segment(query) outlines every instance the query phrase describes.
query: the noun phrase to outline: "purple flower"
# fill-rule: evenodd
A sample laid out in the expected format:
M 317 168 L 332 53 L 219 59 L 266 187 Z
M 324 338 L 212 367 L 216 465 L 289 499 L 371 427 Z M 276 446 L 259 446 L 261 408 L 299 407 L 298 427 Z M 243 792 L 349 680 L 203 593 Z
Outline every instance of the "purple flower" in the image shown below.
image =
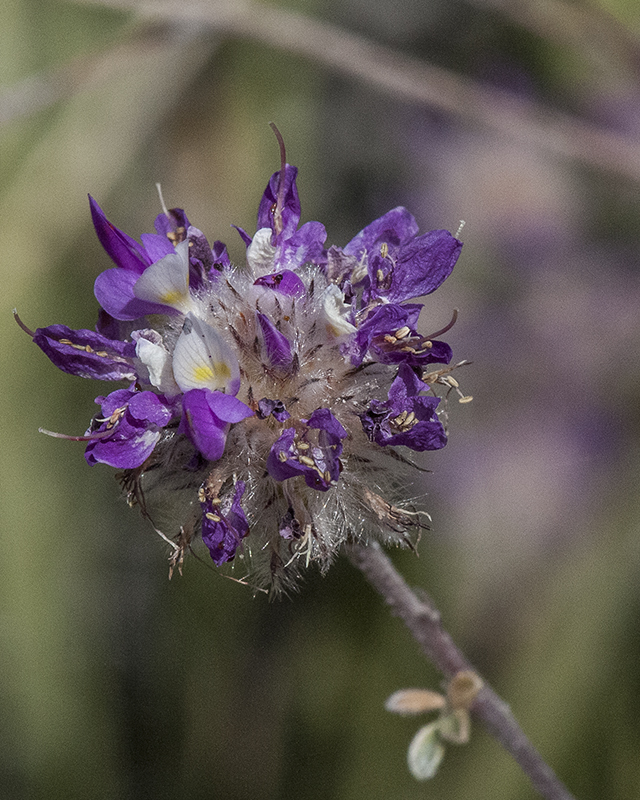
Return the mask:
M 46 328 L 38 328 L 33 336 L 33 340 L 60 370 L 81 377 L 102 380 L 135 380 L 137 376 L 132 362 L 136 352 L 133 344 L 111 339 L 89 330 L 73 330 L 63 325 L 53 325 Z
M 290 585 L 308 562 L 316 562 L 324 572 L 345 542 L 378 540 L 406 545 L 421 526 L 419 515 L 402 510 L 409 502 L 399 489 L 412 481 L 411 462 L 393 451 L 396 445 L 419 451 L 440 449 L 448 440 L 438 416 L 436 389 L 446 392 L 457 383 L 449 375 L 454 366 L 425 372 L 430 363 L 449 364 L 453 352 L 440 338 L 456 320 L 430 336 L 422 335 L 420 295 L 434 291 L 452 270 L 462 244 L 444 230 L 419 235 L 417 223 L 405 208 L 396 208 L 364 228 L 344 248 L 324 246 L 326 234 L 321 222 L 302 222 L 296 168 L 287 164 L 283 146 L 280 170 L 272 175 L 259 205 L 255 235 L 238 229 L 246 245 L 246 267 L 235 269 L 222 242 L 210 243 L 179 208 L 166 210 L 155 219 L 155 233 L 143 234 L 139 242 L 112 225 L 92 199 L 91 211 L 97 235 L 115 265 L 98 276 L 94 289 L 101 307 L 96 332 L 55 325 L 32 332 L 22 326 L 57 367 L 72 374 L 94 379 L 126 382 L 126 386 L 96 400 L 102 408 L 85 436 L 63 438 L 86 441 L 86 461 L 124 469 L 123 484 L 157 526 L 166 518 L 174 525 L 171 567 L 181 562 L 187 542 L 200 535 L 216 566 L 233 560 L 241 545 L 243 580 L 278 592 Z
M 326 230 L 320 222 L 308 222 L 298 228 L 301 208 L 296 184 L 297 168 L 287 164 L 284 168 L 271 176 L 260 203 L 257 222 L 257 233 L 251 238 L 242 229 L 238 229 L 247 246 L 247 260 L 254 271 L 264 275 L 270 273 L 280 274 L 286 270 L 292 271 L 306 263 L 322 264 L 326 262 L 326 252 L 323 246 L 326 239 Z
M 86 448 L 85 457 L 90 466 L 100 462 L 121 469 L 131 469 L 141 466 L 151 454 L 160 438 L 162 429 L 168 424 L 174 415 L 172 404 L 161 396 L 149 391 L 137 392 L 123 389 L 115 391 L 105 397 L 99 397 L 95 400 L 101 407 L 101 416 L 94 419 L 86 435 L 90 440 Z
M 366 356 L 385 364 L 397 364 L 404 363 L 413 367 L 421 367 L 433 362 L 448 363 L 453 355 L 451 349 L 446 343 L 421 336 L 416 331 L 418 317 L 423 306 L 419 304 L 403 304 L 392 303 L 374 307 L 367 318 L 358 327 L 351 346 L 351 355 L 353 364 L 359 366 Z
M 446 230 L 436 230 L 417 236 L 418 226 L 412 215 L 405 208 L 397 207 L 365 228 L 344 248 L 344 253 L 366 265 L 367 285 L 364 296 L 366 302 L 379 298 L 392 302 L 399 302 L 428 294 L 436 290 L 451 272 L 458 258 L 462 244 Z M 362 281 L 365 276 L 361 269 L 361 274 L 355 276 Z
M 360 415 L 363 428 L 370 440 L 382 446 L 403 445 L 417 451 L 440 449 L 446 445 L 447 439 L 443 426 L 435 412 L 441 398 L 420 396 L 419 392 L 428 390 L 429 386 L 418 378 L 414 371 L 408 366 L 403 364 L 399 368 L 398 373 L 389 390 L 387 402 L 372 400 L 366 412 Z
M 347 431 L 327 408 L 318 408 L 307 421 L 303 432 L 299 433 L 292 427 L 285 430 L 272 447 L 267 462 L 267 468 L 272 477 L 279 481 L 303 475 L 306 484 L 311 488 L 326 491 L 337 482 L 340 472 L 340 464 L 339 457 L 343 449 L 341 440 L 347 437 Z M 310 433 L 315 430 L 318 431 L 315 443 Z
M 253 410 L 237 398 L 218 391 L 211 391 L 207 389 L 192 389 L 182 396 L 183 415 L 180 423 L 179 432 L 185 434 L 204 457 L 210 461 L 217 461 L 224 452 L 227 434 L 231 424 L 239 422 L 254 414 Z
M 242 540 L 249 533 L 249 527 L 247 519 L 240 502 L 246 489 L 244 481 L 238 481 L 235 485 L 235 490 L 232 497 L 228 496 L 221 500 L 219 497 L 208 497 L 206 489 L 202 488 L 199 494 L 201 500 L 202 514 L 202 538 L 209 550 L 212 560 L 218 566 L 233 559 Z

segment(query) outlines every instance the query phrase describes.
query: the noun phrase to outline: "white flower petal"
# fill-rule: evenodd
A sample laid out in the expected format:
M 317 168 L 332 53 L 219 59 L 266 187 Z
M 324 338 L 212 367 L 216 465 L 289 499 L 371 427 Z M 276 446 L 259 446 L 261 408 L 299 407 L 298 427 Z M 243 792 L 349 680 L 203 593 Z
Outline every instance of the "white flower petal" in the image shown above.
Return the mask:
M 253 271 L 255 276 L 259 277 L 272 271 L 274 267 L 274 259 L 276 252 L 276 248 L 271 244 L 272 230 L 269 228 L 262 228 L 256 232 L 246 252 L 247 263 Z
M 347 320 L 347 315 L 351 312 L 351 307 L 344 302 L 344 296 L 341 290 L 335 284 L 331 284 L 325 291 L 323 298 L 323 306 L 327 322 L 327 327 L 331 334 L 338 336 L 349 334 L 356 331 L 355 326 Z
M 137 340 L 136 349 L 136 354 L 147 369 L 150 383 L 165 395 L 170 396 L 180 393 L 180 389 L 174 380 L 171 355 L 163 344 L 154 342 L 142 337 Z
M 191 313 L 187 313 L 183 329 L 178 339 L 173 354 L 173 373 L 176 382 L 183 392 L 193 389 L 206 389 L 222 391 L 235 395 L 240 385 L 240 376 L 237 358 L 228 343 L 210 326 Z
M 189 291 L 189 244 L 186 240 L 176 245 L 176 252 L 168 255 L 146 268 L 134 287 L 134 294 L 138 299 L 170 306 L 184 313 L 188 312 L 192 306 Z

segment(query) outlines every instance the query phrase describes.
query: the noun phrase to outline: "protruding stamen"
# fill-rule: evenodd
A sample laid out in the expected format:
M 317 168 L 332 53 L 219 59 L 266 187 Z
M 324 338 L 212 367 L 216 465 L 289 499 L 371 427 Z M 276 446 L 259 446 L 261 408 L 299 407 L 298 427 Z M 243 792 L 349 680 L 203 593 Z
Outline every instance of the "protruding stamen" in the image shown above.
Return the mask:
M 13 311 L 13 315 L 15 320 L 22 330 L 25 331 L 32 339 L 36 334 L 28 328 L 22 321 L 19 316 L 16 309 L 14 307 Z
M 284 203 L 285 184 L 286 172 L 286 152 L 283 138 L 274 122 L 269 123 L 275 135 L 279 145 L 281 160 L 281 165 L 277 195 L 276 200 L 276 205 L 274 211 L 274 228 L 277 235 L 281 233 L 283 229 L 282 215 Z
M 161 206 L 163 212 L 167 218 L 171 219 L 170 215 L 164 200 L 161 185 L 158 181 L 155 185 L 158 193 Z
M 458 314 L 458 309 L 454 309 L 452 317 L 450 322 L 443 328 L 423 338 L 428 339 L 432 339 L 437 337 L 445 333 L 453 327 L 457 320 Z

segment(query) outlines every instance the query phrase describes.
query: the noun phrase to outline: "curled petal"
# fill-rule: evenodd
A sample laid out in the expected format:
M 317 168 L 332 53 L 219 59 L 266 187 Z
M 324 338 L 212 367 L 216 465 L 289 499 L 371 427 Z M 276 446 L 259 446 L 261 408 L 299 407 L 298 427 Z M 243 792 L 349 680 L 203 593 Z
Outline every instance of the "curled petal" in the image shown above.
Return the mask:
M 63 325 L 53 325 L 46 328 L 40 328 L 35 331 L 33 340 L 58 368 L 68 373 L 82 377 L 103 380 L 135 380 L 137 375 L 132 362 L 136 350 L 132 344 L 110 339 L 98 333 L 88 330 L 73 330 Z
M 382 446 L 406 446 L 416 451 L 434 450 L 444 447 L 448 440 L 442 424 L 437 416 L 436 410 L 441 398 L 418 395 L 420 391 L 428 389 L 427 385 L 418 378 L 409 366 L 403 364 L 390 388 L 387 402 L 372 400 L 366 412 L 360 415 L 363 428 L 369 439 Z

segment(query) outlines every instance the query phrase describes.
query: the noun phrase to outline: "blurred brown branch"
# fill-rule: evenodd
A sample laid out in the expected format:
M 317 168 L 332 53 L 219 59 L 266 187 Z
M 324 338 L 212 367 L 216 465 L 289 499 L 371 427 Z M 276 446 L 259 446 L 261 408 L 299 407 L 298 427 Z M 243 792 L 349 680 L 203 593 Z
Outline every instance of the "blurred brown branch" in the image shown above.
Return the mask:
M 411 57 L 332 24 L 288 10 L 249 2 L 222 0 L 206 3 L 196 0 L 182 4 L 177 17 L 174 4 L 165 0 L 142 2 L 135 0 L 80 0 L 80 2 L 128 10 L 135 13 L 138 19 L 170 22 L 173 26 L 196 23 L 223 35 L 259 41 L 304 57 L 342 75 L 351 76 L 395 97 L 443 111 L 469 124 L 476 124 L 500 134 L 557 155 L 636 181 L 640 180 L 640 141 L 501 90 L 487 86 L 421 60 Z
M 96 52 L 75 58 L 56 68 L 32 75 L 11 86 L 0 89 L 0 125 L 7 124 L 15 120 L 38 112 L 58 102 L 74 96 L 88 89 L 107 84 L 121 68 L 134 55 L 138 58 L 158 53 L 169 44 L 179 46 L 181 41 L 187 46 L 194 46 L 194 31 L 171 27 L 165 24 L 151 26 L 147 23 L 130 25 L 115 45 Z
M 614 76 L 617 83 L 622 82 L 626 88 L 634 88 L 640 76 L 640 43 L 634 34 L 605 9 L 594 5 L 573 3 L 562 0 L 538 0 L 534 3 L 520 0 L 464 0 L 469 4 L 485 10 L 494 11 L 524 29 L 550 42 L 575 50 L 586 63 L 594 66 L 601 77 Z
M 439 612 L 426 596 L 419 597 L 412 591 L 376 542 L 366 546 L 354 545 L 349 554 L 351 561 L 364 575 L 389 606 L 394 614 L 401 618 L 429 660 L 449 679 L 464 670 L 475 670 L 441 625 Z M 481 719 L 491 734 L 514 758 L 540 795 L 548 800 L 575 800 L 525 735 L 507 704 L 483 680 L 483 685 L 471 709 L 475 717 Z

